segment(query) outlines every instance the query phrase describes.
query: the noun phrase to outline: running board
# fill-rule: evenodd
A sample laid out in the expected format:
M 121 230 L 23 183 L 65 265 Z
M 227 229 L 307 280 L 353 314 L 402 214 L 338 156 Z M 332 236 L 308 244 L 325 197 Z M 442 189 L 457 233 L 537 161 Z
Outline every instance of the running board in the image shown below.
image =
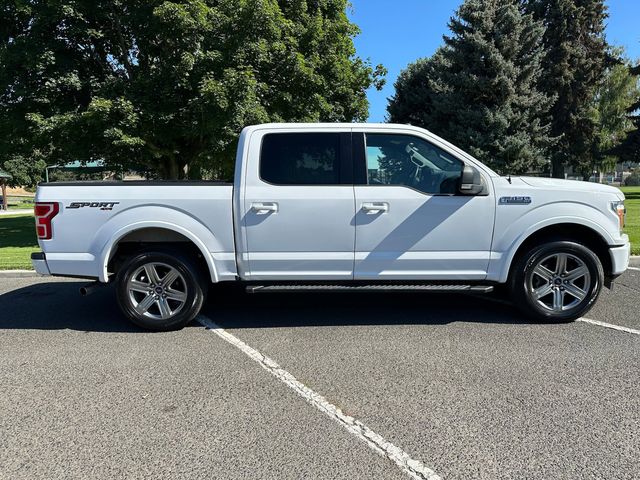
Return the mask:
M 407 284 L 375 284 L 367 285 L 359 284 L 355 285 L 307 284 L 284 284 L 282 285 L 250 285 L 245 288 L 248 293 L 304 292 L 370 292 L 374 291 L 381 292 L 413 292 L 417 291 L 434 292 L 482 293 L 483 294 L 492 292 L 494 287 L 489 285 L 469 285 Z

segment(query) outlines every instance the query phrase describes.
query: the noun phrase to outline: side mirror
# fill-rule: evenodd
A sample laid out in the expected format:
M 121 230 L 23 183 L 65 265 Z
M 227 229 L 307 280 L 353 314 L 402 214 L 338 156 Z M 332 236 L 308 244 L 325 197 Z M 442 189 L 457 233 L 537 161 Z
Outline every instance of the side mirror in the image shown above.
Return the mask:
M 478 169 L 470 165 L 465 165 L 462 172 L 459 188 L 459 192 L 464 195 L 477 195 L 483 192 L 484 188 L 482 181 L 482 177 Z

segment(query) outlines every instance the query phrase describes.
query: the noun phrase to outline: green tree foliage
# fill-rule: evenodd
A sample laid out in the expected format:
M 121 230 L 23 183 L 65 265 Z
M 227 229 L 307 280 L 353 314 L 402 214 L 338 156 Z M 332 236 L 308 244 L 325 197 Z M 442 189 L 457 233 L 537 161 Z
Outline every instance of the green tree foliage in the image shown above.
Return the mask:
M 621 160 L 620 155 L 616 152 L 627 136 L 634 128 L 632 119 L 626 114 L 640 96 L 640 86 L 637 76 L 632 74 L 628 63 L 622 61 L 608 67 L 596 93 L 592 110 L 592 119 L 596 127 L 596 132 L 594 148 L 595 165 L 599 170 L 609 171 L 614 169 L 617 162 Z M 621 49 L 613 51 L 613 55 L 619 56 L 623 53 Z
M 592 147 L 596 136 L 597 126 L 590 112 L 591 103 L 607 65 L 607 45 L 604 33 L 604 22 L 608 16 L 606 7 L 603 0 L 524 0 L 525 8 L 546 26 L 544 37 L 545 55 L 543 59 L 543 73 L 540 84 L 541 89 L 557 97 L 551 109 L 552 119 L 551 135 L 560 138 L 551 158 L 553 177 L 564 178 L 565 166 L 591 165 L 594 161 Z
M 444 37 L 445 44 L 432 57 L 419 60 L 402 72 L 395 85 L 396 91 L 388 106 L 389 118 L 392 122 L 409 123 L 425 127 L 461 147 L 498 171 L 516 173 L 538 168 L 546 163 L 548 151 L 555 141 L 549 136 L 548 112 L 553 99 L 537 89 L 541 73 L 543 26 L 528 14 L 522 13 L 519 0 L 466 0 L 448 24 L 452 34 Z
M 233 151 L 240 130 L 246 125 L 272 121 L 349 121 L 366 119 L 368 107 L 365 92 L 372 84 L 381 87 L 383 67 L 375 68 L 356 56 L 352 39 L 359 31 L 346 17 L 347 0 L 96 0 L 73 0 L 31 1 L 15 0 L 5 2 L 0 10 L 0 160 L 12 173 L 26 164 L 33 180 L 43 165 L 78 160 L 102 159 L 111 164 L 133 164 L 156 170 L 163 178 L 182 178 L 187 165 L 190 176 L 228 177 L 232 171 Z
M 627 108 L 628 118 L 630 125 L 630 129 L 626 136 L 619 145 L 612 148 L 610 153 L 617 156 L 619 161 L 628 162 L 640 162 L 640 92 L 636 91 L 634 102 Z M 629 69 L 629 74 L 633 76 L 637 79 L 640 78 L 640 64 Z

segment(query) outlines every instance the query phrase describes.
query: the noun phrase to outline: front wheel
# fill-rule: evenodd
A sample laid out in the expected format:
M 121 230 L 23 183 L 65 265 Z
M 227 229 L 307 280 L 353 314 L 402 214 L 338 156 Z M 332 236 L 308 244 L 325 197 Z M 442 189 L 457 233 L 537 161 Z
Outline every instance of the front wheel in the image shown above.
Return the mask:
M 204 291 L 198 269 L 189 258 L 159 251 L 141 253 L 130 258 L 118 273 L 117 280 L 117 297 L 119 305 L 124 314 L 134 323 L 143 328 L 156 331 L 167 331 L 183 328 L 198 314 L 204 302 Z
M 601 290 L 604 279 L 603 267 L 597 256 L 587 247 L 571 241 L 554 241 L 549 243 L 537 246 L 528 251 L 515 265 L 511 281 L 511 292 L 517 307 L 527 315 L 537 320 L 553 322 L 569 322 L 581 317 L 593 306 Z

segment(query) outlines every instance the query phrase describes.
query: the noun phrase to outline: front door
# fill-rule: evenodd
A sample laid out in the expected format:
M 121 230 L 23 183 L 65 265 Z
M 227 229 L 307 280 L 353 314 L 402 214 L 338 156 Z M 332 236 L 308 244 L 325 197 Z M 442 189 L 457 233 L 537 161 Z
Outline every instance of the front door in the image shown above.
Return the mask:
M 258 175 L 248 175 L 245 193 L 243 223 L 247 246 L 249 271 L 247 277 L 252 280 L 348 280 L 353 278 L 355 227 L 354 217 L 355 213 L 351 155 L 351 134 L 336 132 L 299 132 L 269 133 L 251 141 L 260 143 Z
M 405 279 L 426 280 L 483 280 L 487 275 L 495 211 L 495 202 L 489 189 L 481 196 L 462 196 L 457 191 L 464 162 L 452 154 L 421 137 L 411 134 L 367 133 L 353 134 L 364 136 L 364 150 L 354 161 L 366 162 L 366 174 L 362 175 L 364 185 L 355 185 L 356 218 L 355 278 L 395 280 Z

